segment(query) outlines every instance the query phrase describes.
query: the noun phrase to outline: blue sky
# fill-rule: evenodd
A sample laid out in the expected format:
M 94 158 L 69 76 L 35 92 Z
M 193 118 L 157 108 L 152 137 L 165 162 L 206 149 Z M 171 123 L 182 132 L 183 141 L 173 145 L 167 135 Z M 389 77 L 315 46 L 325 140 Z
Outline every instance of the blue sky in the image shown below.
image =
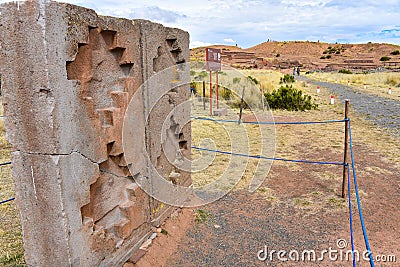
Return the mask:
M 213 44 L 237 44 L 241 47 L 247 48 L 268 40 L 285 41 L 302 40 L 347 43 L 361 43 L 372 42 L 400 44 L 400 0 L 359 1 L 345 0 L 273 0 L 269 1 L 255 0 L 185 0 L 128 0 L 124 1 L 98 0 L 67 0 L 63 1 L 95 9 L 99 14 L 129 18 L 141 18 L 159 22 L 167 26 L 177 27 L 189 31 L 191 38 L 191 47 Z

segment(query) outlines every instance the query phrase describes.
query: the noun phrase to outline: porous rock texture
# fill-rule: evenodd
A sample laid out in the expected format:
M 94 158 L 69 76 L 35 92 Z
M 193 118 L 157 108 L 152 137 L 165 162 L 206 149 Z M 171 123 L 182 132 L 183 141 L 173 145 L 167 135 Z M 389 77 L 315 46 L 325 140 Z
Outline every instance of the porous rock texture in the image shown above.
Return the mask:
M 135 183 L 125 159 L 121 133 L 126 109 L 131 98 L 144 82 L 163 69 L 189 61 L 189 35 L 184 31 L 143 20 L 132 20 L 100 16 L 92 10 L 68 4 L 49 1 L 27 1 L 3 4 L 0 9 L 1 15 L 0 29 L 2 89 L 6 131 L 8 140 L 12 143 L 15 149 L 12 156 L 17 205 L 20 212 L 26 261 L 29 266 L 121 266 L 151 233 L 152 225 L 158 224 L 172 211 L 172 207 L 165 205 L 149 196 Z M 151 111 L 147 103 L 156 96 L 149 85 L 139 96 L 141 101 L 133 114 L 134 125 L 143 134 L 135 136 L 128 144 L 136 148 L 142 146 L 149 152 L 149 158 L 129 163 L 141 171 L 136 176 L 148 177 L 148 165 L 152 163 L 167 180 L 170 173 L 178 172 L 167 159 L 164 154 L 177 147 L 183 155 L 190 158 L 190 124 L 183 125 L 190 116 L 190 110 L 168 118 L 173 121 L 166 139 L 160 138 L 163 122 L 174 108 L 189 98 L 189 88 L 182 86 L 165 94 Z M 179 181 L 172 182 L 186 185 L 190 183 L 190 173 L 181 171 Z M 184 81 L 190 76 L 187 70 L 179 73 Z

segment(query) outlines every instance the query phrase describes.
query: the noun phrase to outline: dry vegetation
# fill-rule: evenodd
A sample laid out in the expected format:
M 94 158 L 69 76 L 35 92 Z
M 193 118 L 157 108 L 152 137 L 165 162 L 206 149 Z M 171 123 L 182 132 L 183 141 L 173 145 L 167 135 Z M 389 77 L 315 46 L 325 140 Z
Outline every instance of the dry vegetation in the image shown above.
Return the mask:
M 318 161 L 343 161 L 344 124 L 334 124 L 312 125 L 303 126 L 299 125 L 276 125 L 276 157 L 282 157 L 292 159 L 306 159 Z M 382 159 L 392 166 L 399 166 L 400 141 L 392 137 L 388 133 L 357 115 L 351 113 L 352 124 L 355 146 L 360 145 L 386 156 Z M 313 121 L 343 119 L 344 115 L 344 105 L 338 102 L 334 105 L 329 105 L 330 93 L 323 87 L 318 95 L 314 87 L 307 87 L 303 82 L 296 82 L 294 86 L 301 89 L 306 93 L 312 96 L 319 106 L 318 110 L 302 112 L 291 112 L 279 110 L 273 111 L 275 121 Z M 345 201 L 338 197 L 341 181 L 340 170 L 321 167 L 319 171 L 311 174 L 319 179 L 332 181 L 332 186 L 328 195 L 317 191 L 294 199 L 292 204 L 301 208 L 305 208 L 316 211 L 321 208 L 345 208 Z M 200 145 L 202 140 L 206 138 L 213 139 L 217 149 L 231 151 L 230 143 L 221 126 L 212 122 L 194 121 L 192 125 L 192 137 L 194 145 Z M 207 171 L 197 173 L 192 176 L 195 185 L 203 184 L 215 179 L 226 169 L 229 156 L 216 154 L 213 163 Z M 273 71 L 254 71 L 244 71 L 244 75 L 250 75 L 259 79 L 262 85 L 267 85 L 265 90 L 271 90 L 278 87 L 281 74 Z M 236 189 L 247 188 L 249 183 L 252 178 L 259 160 L 250 158 L 245 173 Z M 258 126 L 247 126 L 250 143 L 250 154 L 258 155 L 261 141 L 255 133 L 259 132 Z M 273 166 L 283 167 L 295 173 L 302 171 L 304 165 L 274 161 Z M 269 201 L 274 202 L 280 201 L 269 187 L 264 186 L 257 191 Z M 359 170 L 360 176 L 386 172 L 382 169 L 376 167 L 366 170 Z M 199 151 L 193 151 L 194 159 L 200 156 Z M 267 175 L 268 180 L 274 176 L 274 170 Z M 394 76 L 398 74 L 387 74 L 386 78 Z M 374 81 L 375 74 L 370 79 Z M 360 195 L 366 195 L 362 190 Z M 241 141 L 234 138 L 233 141 Z
M 14 202 L 8 202 L 8 203 L 0 205 L 0 266 L 24 266 L 24 259 L 23 255 L 21 227 L 18 215 L 18 211 Z M 11 176 L 11 168 L 9 165 L 0 167 L 0 200 L 4 200 L 12 198 L 14 195 L 14 185 Z M 11 145 L 5 140 L 5 132 L 3 119 L 1 117 L 0 122 L 0 163 L 11 161 Z M 0 115 L 4 113 L 0 110 Z M 2 110 L 2 105 L 0 105 L 0 106 Z
M 255 78 L 259 81 L 264 92 L 270 92 L 279 87 L 279 82 L 281 77 L 283 77 L 283 74 L 279 72 L 271 70 L 245 70 L 241 72 L 246 76 L 251 76 Z
M 393 99 L 400 100 L 400 72 L 384 72 L 365 74 L 352 74 L 332 73 L 316 72 L 309 75 L 314 79 L 334 83 L 336 82 L 347 86 L 350 81 L 350 86 L 355 89 L 371 94 L 374 94 L 379 96 Z M 388 88 L 392 88 L 392 94 L 388 94 Z M 364 84 L 366 85 L 366 89 L 364 89 Z
M 295 125 L 276 125 L 276 157 L 283 157 L 293 159 L 306 159 L 320 161 L 342 161 L 344 128 L 342 124 L 327 124 L 325 125 L 310 125 L 306 127 Z M 24 262 L 20 224 L 15 203 L 11 202 L 0 206 L 0 266 L 23 266 Z M 355 146 L 361 145 L 384 156 L 383 160 L 393 166 L 400 167 L 400 141 L 395 139 L 382 130 L 352 113 L 351 115 Z M 225 128 L 220 124 L 204 121 L 193 121 L 192 128 L 193 145 L 204 146 L 201 140 L 212 139 L 216 149 L 231 151 L 231 141 L 249 143 L 249 154 L 259 154 L 261 144 L 260 129 L 255 125 L 237 126 L 248 132 L 248 140 L 241 140 L 234 136 L 229 136 Z M 317 171 L 313 171 L 311 175 L 325 181 L 331 181 L 328 195 L 317 190 L 292 199 L 290 204 L 315 213 L 320 209 L 345 209 L 345 201 L 338 197 L 341 181 L 341 177 L 335 168 L 326 168 L 322 167 Z M 307 87 L 302 83 L 296 82 L 294 86 L 301 89 L 306 93 L 312 96 L 319 105 L 319 110 L 302 112 L 272 111 L 276 121 L 317 121 L 344 118 L 343 104 L 329 105 L 329 92 L 322 87 L 320 95 L 316 93 L 315 88 Z M 399 74 L 389 73 L 384 75 L 380 74 L 358 75 L 314 74 L 313 77 L 333 82 L 338 81 L 346 84 L 349 79 L 353 83 L 360 85 L 367 83 L 371 89 L 366 89 L 371 93 L 382 94 L 387 82 L 392 80 L 397 84 L 400 80 Z M 216 155 L 211 165 L 206 171 L 194 173 L 192 177 L 195 186 L 201 186 L 214 180 L 223 173 L 228 165 L 230 156 L 224 155 Z M 258 78 L 265 92 L 275 89 L 279 86 L 280 73 L 271 71 L 245 71 L 243 75 Z M 7 199 L 14 195 L 10 167 L 1 167 L 0 172 L 0 199 Z M 237 188 L 247 188 L 249 182 L 252 178 L 259 160 L 255 159 L 249 159 L 247 167 L 239 183 Z M 10 146 L 5 139 L 4 124 L 0 121 L 0 144 L 1 148 L 0 157 L 1 162 L 10 161 Z M 272 203 L 277 203 L 283 201 L 265 184 L 256 193 Z M 274 162 L 272 167 L 284 168 L 291 172 L 297 173 L 303 171 L 303 165 L 283 162 Z M 385 169 L 372 166 L 363 170 L 359 170 L 360 176 L 369 176 L 379 173 L 386 173 Z M 192 153 L 195 160 L 203 154 L 193 149 Z M 272 178 L 278 172 L 274 169 L 267 175 L 267 180 Z M 202 104 L 197 102 L 198 108 L 202 108 Z M 400 96 L 395 93 L 392 97 Z M 366 194 L 361 192 L 362 197 Z

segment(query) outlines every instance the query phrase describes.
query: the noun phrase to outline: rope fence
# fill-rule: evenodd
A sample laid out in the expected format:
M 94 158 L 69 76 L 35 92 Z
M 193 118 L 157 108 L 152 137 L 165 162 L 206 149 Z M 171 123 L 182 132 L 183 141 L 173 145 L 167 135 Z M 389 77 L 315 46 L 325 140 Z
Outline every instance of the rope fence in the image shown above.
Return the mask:
M 212 152 L 220 154 L 244 157 L 266 160 L 274 160 L 295 163 L 301 163 L 321 165 L 330 165 L 343 166 L 347 171 L 347 184 L 349 211 L 349 225 L 352 255 L 352 263 L 353 267 L 356 267 L 355 246 L 354 242 L 353 219 L 353 214 L 351 194 L 351 173 L 353 179 L 354 187 L 359 215 L 364 239 L 371 267 L 375 267 L 371 248 L 370 247 L 365 222 L 362 211 L 361 203 L 358 186 L 355 165 L 355 158 L 353 148 L 353 138 L 350 123 L 350 119 L 347 117 L 342 120 L 311 121 L 295 122 L 240 122 L 244 124 L 265 125 L 275 124 L 286 125 L 322 124 L 331 123 L 345 123 L 346 135 L 348 134 L 349 138 L 349 144 L 351 159 L 351 164 L 344 162 L 331 162 L 319 161 L 279 158 L 271 157 L 267 157 L 260 155 L 253 155 L 231 152 L 233 151 L 225 151 L 194 146 L 192 146 L 192 149 L 203 151 Z M 192 117 L 192 119 L 197 120 L 209 121 L 221 123 L 238 123 L 238 120 L 222 120 L 206 117 Z
M 297 122 L 247 122 L 232 120 L 218 120 L 213 118 L 203 117 L 193 117 L 191 118 L 197 120 L 210 121 L 224 123 L 238 123 L 258 125 L 305 125 L 316 124 L 339 123 L 346 123 L 346 127 L 348 131 L 349 139 L 349 144 L 351 160 L 351 165 L 352 175 L 358 210 L 363 234 L 366 248 L 369 254 L 370 267 L 375 267 L 371 248 L 369 242 L 361 205 L 355 165 L 355 158 L 353 148 L 353 138 L 350 123 L 350 119 L 346 117 L 342 120 L 309 121 Z M 267 157 L 260 155 L 253 155 L 237 153 L 192 146 L 195 150 L 211 152 L 228 155 L 245 157 L 265 160 L 280 161 L 295 163 L 300 163 L 320 165 L 327 165 L 344 166 L 347 170 L 347 182 L 349 210 L 349 217 L 350 235 L 352 254 L 352 259 L 353 267 L 356 267 L 355 246 L 354 241 L 353 220 L 353 216 L 351 194 L 351 184 L 350 165 L 345 162 L 338 162 L 318 161 L 295 159 L 291 159 L 272 157 Z M 16 200 L 14 197 L 6 200 L 0 201 L 0 205 Z M 13 164 L 10 162 L 0 163 L 0 167 Z M 4 118 L 4 116 L 0 116 L 0 118 Z
M 305 160 L 289 159 L 283 158 L 267 157 L 260 155 L 252 155 L 237 153 L 218 150 L 216 150 L 205 148 L 200 147 L 192 146 L 193 149 L 201 151 L 213 152 L 217 153 L 222 154 L 237 156 L 252 158 L 277 161 L 281 161 L 297 163 L 305 163 L 319 165 L 331 165 L 344 166 L 346 165 L 341 162 L 324 162 Z
M 15 198 L 11 198 L 11 199 L 4 200 L 0 202 L 0 206 L 2 204 L 4 204 L 15 200 Z
M 0 201 L 0 205 L 10 202 L 15 200 L 15 198 L 11 198 L 6 200 Z M 12 162 L 3 162 L 5 163 L 0 163 L 0 167 L 7 166 L 12 164 Z M 0 119 L 4 119 L 4 116 L 0 116 Z
M 348 121 L 348 119 L 347 118 L 342 120 L 336 120 L 316 121 L 312 121 L 292 122 L 250 122 L 234 120 L 220 120 L 208 117 L 201 117 L 191 116 L 192 119 L 197 120 L 209 121 L 225 123 L 237 123 L 239 122 L 243 124 L 260 125 L 300 125 L 319 124 L 336 123 L 340 123 Z
M 351 162 L 353 178 L 354 186 L 359 214 L 361 225 L 365 243 L 366 248 L 369 254 L 370 264 L 371 267 L 374 267 L 374 261 L 371 248 L 370 247 L 366 228 L 362 210 L 361 203 L 358 186 L 357 179 L 355 164 L 355 158 L 353 148 L 353 139 L 352 132 L 349 120 L 348 126 L 350 141 L 349 139 L 350 150 Z

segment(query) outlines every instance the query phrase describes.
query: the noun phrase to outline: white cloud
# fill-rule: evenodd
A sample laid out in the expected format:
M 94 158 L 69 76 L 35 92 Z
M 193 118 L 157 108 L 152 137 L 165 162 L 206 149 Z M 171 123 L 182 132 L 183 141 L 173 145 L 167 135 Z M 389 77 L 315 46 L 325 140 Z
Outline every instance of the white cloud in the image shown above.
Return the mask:
M 222 40 L 226 43 L 236 43 L 236 41 L 230 38 L 226 38 Z
M 268 39 L 277 40 L 303 40 L 336 42 L 345 39 L 349 42 L 358 42 L 367 38 L 371 41 L 390 42 L 400 44 L 400 39 L 397 32 L 380 32 L 384 29 L 396 29 L 400 15 L 400 0 L 383 0 L 379 1 L 371 0 L 359 1 L 337 0 L 272 0 L 268 1 L 260 0 L 186 0 L 183 5 L 181 0 L 127 0 L 123 1 L 105 0 L 62 0 L 95 9 L 99 14 L 135 18 L 141 17 L 162 23 L 167 26 L 178 27 L 189 32 L 192 40 L 191 47 L 218 43 L 222 40 L 226 43 L 237 43 L 242 47 L 250 47 Z
M 191 41 L 190 44 L 190 48 L 194 48 L 199 47 L 209 46 L 213 44 L 212 43 L 197 41 Z

